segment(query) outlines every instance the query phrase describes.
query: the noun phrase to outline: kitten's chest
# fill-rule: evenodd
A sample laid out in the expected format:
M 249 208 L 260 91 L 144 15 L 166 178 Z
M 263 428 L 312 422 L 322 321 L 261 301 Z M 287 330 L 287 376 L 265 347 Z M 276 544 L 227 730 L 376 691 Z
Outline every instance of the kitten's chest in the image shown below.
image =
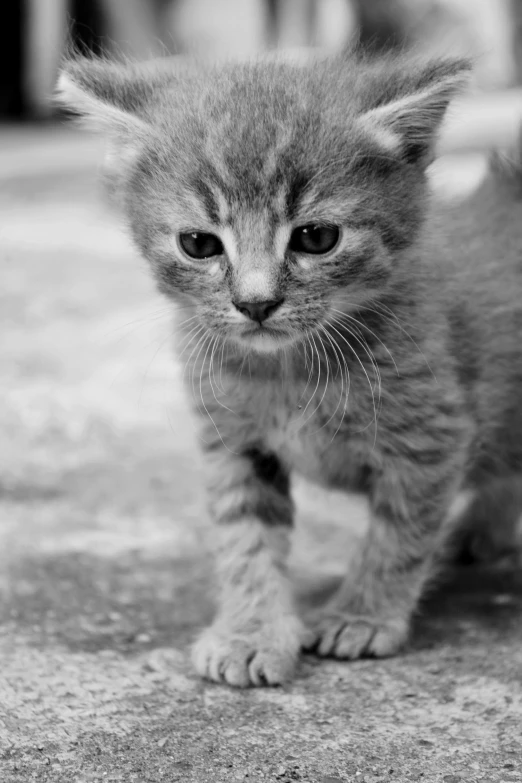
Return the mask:
M 323 396 L 323 390 L 312 397 L 290 388 L 270 394 L 257 408 L 258 424 L 267 448 L 277 454 L 288 467 L 313 481 L 329 486 L 337 486 L 345 488 L 359 488 L 361 466 L 364 462 L 363 454 L 367 451 L 366 440 L 353 431 L 354 414 L 340 389 L 330 388 Z
M 273 409 L 272 415 L 267 421 L 264 436 L 268 449 L 278 454 L 289 467 L 310 479 L 320 481 L 326 479 L 326 468 L 324 456 L 326 444 L 326 436 L 324 432 L 312 426 L 312 421 L 308 419 L 310 411 L 289 411 L 282 407 Z

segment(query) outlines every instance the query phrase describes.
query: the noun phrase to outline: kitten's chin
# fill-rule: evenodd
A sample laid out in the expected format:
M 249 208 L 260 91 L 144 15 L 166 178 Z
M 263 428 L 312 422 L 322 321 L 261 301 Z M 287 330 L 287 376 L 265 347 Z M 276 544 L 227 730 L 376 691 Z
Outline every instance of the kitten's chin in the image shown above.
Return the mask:
M 295 337 L 287 332 L 265 328 L 260 328 L 243 332 L 236 336 L 236 342 L 244 349 L 253 350 L 263 354 L 276 353 L 295 342 Z

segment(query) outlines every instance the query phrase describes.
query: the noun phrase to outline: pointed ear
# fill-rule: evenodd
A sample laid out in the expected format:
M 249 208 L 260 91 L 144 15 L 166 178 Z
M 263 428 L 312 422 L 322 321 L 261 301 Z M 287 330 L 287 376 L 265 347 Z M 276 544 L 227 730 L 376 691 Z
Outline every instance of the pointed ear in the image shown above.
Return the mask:
M 369 134 L 381 149 L 410 163 L 420 163 L 425 167 L 433 160 L 435 143 L 439 129 L 451 99 L 466 87 L 471 66 L 467 60 L 436 61 L 412 71 L 410 66 L 408 76 L 390 75 L 385 79 L 383 93 L 379 98 L 377 104 L 363 112 L 357 120 L 359 127 Z
M 76 57 L 64 62 L 56 88 L 56 101 L 80 117 L 84 124 L 97 130 L 114 131 L 121 131 L 127 134 L 130 129 L 139 130 L 146 125 L 139 116 L 139 102 L 133 97 L 140 94 L 135 83 L 136 79 L 131 70 L 119 64 L 107 60 L 82 57 Z
M 57 102 L 81 117 L 83 121 L 96 129 L 125 132 L 144 131 L 149 127 L 149 110 L 155 91 L 175 82 L 177 68 L 173 67 L 172 58 L 162 58 L 143 63 L 121 63 L 102 58 L 74 56 L 64 60 L 57 85 L 56 94 Z

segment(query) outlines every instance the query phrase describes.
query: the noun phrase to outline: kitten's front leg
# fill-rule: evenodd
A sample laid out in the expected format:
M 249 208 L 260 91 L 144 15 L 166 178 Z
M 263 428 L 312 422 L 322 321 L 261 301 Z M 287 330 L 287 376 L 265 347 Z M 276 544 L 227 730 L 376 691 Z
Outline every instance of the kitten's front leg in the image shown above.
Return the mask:
M 444 543 L 452 528 L 451 522 L 459 513 L 465 496 L 457 493 L 459 473 L 453 461 L 443 468 L 423 468 L 403 460 L 396 460 L 384 466 L 374 484 L 370 497 L 371 523 L 367 537 L 349 573 L 333 598 L 312 621 L 316 638 L 311 648 L 320 655 L 351 659 L 367 656 L 383 657 L 396 653 L 407 640 L 411 619 L 425 586 L 440 562 Z
M 222 447 L 209 455 L 210 483 L 210 510 L 214 525 L 213 540 L 218 585 L 216 618 L 211 627 L 204 631 L 193 647 L 193 660 L 197 670 L 204 677 L 239 687 L 281 684 L 292 677 L 305 636 L 304 628 L 294 613 L 289 587 L 284 571 L 288 543 L 287 538 L 292 524 L 293 510 L 288 477 L 275 455 L 263 453 L 259 448 L 244 449 L 241 454 L 235 454 Z

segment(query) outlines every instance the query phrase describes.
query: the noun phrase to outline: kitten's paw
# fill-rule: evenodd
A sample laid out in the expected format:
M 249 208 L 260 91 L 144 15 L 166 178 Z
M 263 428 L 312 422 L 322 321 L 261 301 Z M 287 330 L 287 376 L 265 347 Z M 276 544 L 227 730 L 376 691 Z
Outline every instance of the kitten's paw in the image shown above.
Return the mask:
M 315 638 L 313 643 L 306 648 L 323 657 L 332 657 L 351 660 L 363 657 L 385 657 L 393 655 L 401 648 L 407 639 L 409 626 L 408 621 L 402 618 L 382 619 L 337 612 L 332 613 L 321 616 L 314 625 Z
M 285 618 L 285 623 L 274 625 L 270 623 L 253 633 L 240 633 L 228 628 L 220 621 L 204 631 L 194 645 L 192 652 L 192 658 L 196 669 L 202 677 L 218 682 L 223 682 L 236 687 L 263 686 L 273 686 L 282 684 L 292 679 L 295 671 L 301 646 L 306 637 L 306 633 L 300 623 L 293 618 Z

